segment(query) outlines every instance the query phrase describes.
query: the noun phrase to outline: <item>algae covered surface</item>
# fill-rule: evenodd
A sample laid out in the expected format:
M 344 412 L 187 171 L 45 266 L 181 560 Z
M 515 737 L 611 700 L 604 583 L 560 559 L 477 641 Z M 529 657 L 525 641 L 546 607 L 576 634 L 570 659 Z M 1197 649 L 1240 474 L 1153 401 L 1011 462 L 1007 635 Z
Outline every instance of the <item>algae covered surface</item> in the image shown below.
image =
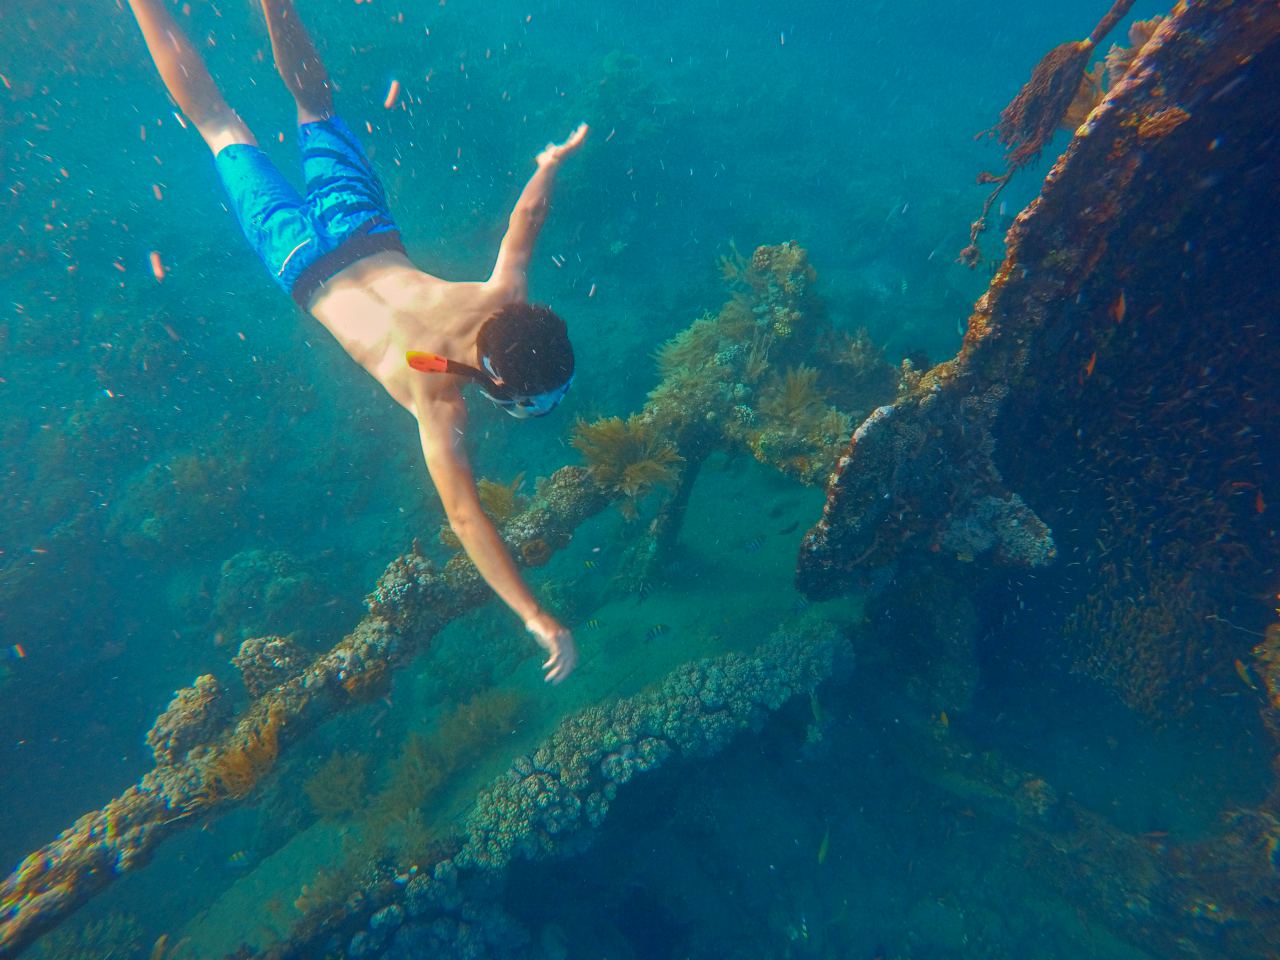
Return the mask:
M 982 205 L 1001 147 L 981 139 L 1047 49 L 1088 33 L 1108 4 L 724 4 L 297 2 L 333 78 L 338 109 L 366 147 L 416 265 L 448 280 L 483 280 L 537 151 L 587 121 L 588 141 L 565 164 L 530 270 L 531 297 L 566 318 L 578 365 L 572 391 L 550 417 L 514 421 L 470 391 L 466 436 L 483 505 L 541 603 L 575 633 L 581 662 L 563 685 L 542 683 L 540 650 L 464 559 L 424 467 L 414 420 L 282 293 L 244 244 L 204 145 L 165 95 L 126 3 L 11 0 L 0 45 L 0 250 L 0 873 L 0 956 L 95 957 L 860 958 L 1268 956 L 1280 934 L 1280 699 L 1275 458 L 1280 449 L 1274 171 L 1280 28 L 1267 4 L 1135 4 L 1092 58 L 1056 136 Z M 269 157 L 298 184 L 292 111 L 257 3 L 168 5 Z

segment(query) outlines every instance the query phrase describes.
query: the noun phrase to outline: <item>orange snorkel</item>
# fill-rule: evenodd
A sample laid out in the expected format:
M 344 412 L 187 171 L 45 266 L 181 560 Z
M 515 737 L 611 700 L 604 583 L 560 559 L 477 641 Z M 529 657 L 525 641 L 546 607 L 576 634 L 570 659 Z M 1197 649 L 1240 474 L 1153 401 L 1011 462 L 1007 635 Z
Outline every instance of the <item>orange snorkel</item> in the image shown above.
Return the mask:
M 426 373 L 448 373 L 451 361 L 441 356 L 431 353 L 416 351 L 407 351 L 406 356 L 406 361 L 411 368 Z
M 467 378 L 477 383 L 487 391 L 495 395 L 501 395 L 503 386 L 502 380 L 479 368 L 432 353 L 417 351 L 406 351 L 406 362 L 412 369 L 426 373 L 444 373 Z
M 444 373 L 467 378 L 478 384 L 487 398 L 509 414 L 519 419 L 544 415 L 552 410 L 562 400 L 573 380 L 572 373 L 562 386 L 527 397 L 512 394 L 502 379 L 490 371 L 488 358 L 484 358 L 485 370 L 432 353 L 417 351 L 406 351 L 406 362 L 412 369 L 425 373 Z

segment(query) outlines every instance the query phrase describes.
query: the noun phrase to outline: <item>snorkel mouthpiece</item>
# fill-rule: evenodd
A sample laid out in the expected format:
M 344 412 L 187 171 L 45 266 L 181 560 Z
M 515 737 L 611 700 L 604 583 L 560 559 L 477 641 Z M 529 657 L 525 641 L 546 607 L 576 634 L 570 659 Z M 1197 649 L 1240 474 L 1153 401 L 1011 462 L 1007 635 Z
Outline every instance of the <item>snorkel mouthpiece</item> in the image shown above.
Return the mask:
M 417 351 L 407 351 L 406 356 L 406 361 L 411 368 L 424 373 L 447 373 L 450 361 L 445 358 L 435 354 Z

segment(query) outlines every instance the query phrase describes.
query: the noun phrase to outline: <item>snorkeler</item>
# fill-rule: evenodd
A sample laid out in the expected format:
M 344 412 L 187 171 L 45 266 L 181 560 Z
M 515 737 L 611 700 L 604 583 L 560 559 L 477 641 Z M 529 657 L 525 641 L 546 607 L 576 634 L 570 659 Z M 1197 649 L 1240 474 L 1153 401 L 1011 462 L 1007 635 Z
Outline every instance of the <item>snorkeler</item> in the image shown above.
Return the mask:
M 536 158 L 537 168 L 515 205 L 490 278 L 482 282 L 449 282 L 421 271 L 408 260 L 381 184 L 354 134 L 335 113 L 328 75 L 290 0 L 262 0 L 277 70 L 296 101 L 306 197 L 299 196 L 262 152 L 250 130 L 225 101 L 198 52 L 176 24 L 163 0 L 128 0 L 169 94 L 206 141 L 245 236 L 281 287 L 327 328 L 345 350 L 417 419 L 424 460 L 453 530 L 482 576 L 550 656 L 543 665 L 547 681 L 559 683 L 573 670 L 578 657 L 571 633 L 538 604 L 482 507 L 462 441 L 468 416 L 460 388 L 467 380 L 476 383 L 484 396 L 518 419 L 546 415 L 563 399 L 573 379 L 574 359 L 564 322 L 549 309 L 527 303 L 527 265 L 547 211 L 551 188 L 561 161 L 583 144 L 588 128 L 581 124 L 563 144 L 549 144 Z

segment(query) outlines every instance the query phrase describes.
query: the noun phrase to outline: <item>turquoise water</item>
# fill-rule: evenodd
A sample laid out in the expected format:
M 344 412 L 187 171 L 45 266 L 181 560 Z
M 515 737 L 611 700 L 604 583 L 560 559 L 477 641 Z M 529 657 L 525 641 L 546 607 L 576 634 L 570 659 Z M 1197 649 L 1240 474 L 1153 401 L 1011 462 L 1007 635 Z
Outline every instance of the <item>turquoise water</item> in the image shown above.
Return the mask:
M 1064 654 L 987 635 L 971 702 L 940 713 L 937 698 L 913 696 L 913 659 L 865 624 L 862 596 L 809 605 L 792 588 L 797 541 L 822 510 L 822 488 L 803 487 L 743 455 L 714 455 L 703 468 L 671 566 L 639 599 L 619 585 L 623 548 L 654 515 L 651 501 L 634 523 L 609 510 L 582 526 L 568 550 L 530 577 L 580 638 L 580 674 L 553 691 L 538 686 L 534 649 L 507 611 L 490 607 L 457 622 L 397 677 L 389 696 L 325 726 L 294 748 L 297 760 L 248 803 L 161 846 L 154 860 L 66 923 L 129 915 L 138 926 L 119 955 L 146 956 L 161 933 L 189 941 L 174 956 L 224 956 L 243 938 L 258 948 L 282 933 L 301 884 L 361 839 L 283 801 L 334 751 L 366 754 L 371 770 L 388 769 L 409 732 L 436 729 L 451 708 L 490 688 L 520 693 L 510 740 L 458 761 L 430 816 L 455 821 L 482 784 L 574 710 L 641 690 L 686 659 L 754 648 L 777 628 L 820 619 L 854 635 L 866 629 L 853 679 L 820 703 L 799 702 L 686 777 L 665 773 L 625 797 L 595 847 L 566 872 L 556 860 L 516 867 L 510 905 L 544 957 L 770 956 L 775 957 L 1146 957 L 1084 917 L 1000 820 L 919 773 L 890 732 L 900 723 L 971 738 L 1135 835 L 1209 831 L 1221 810 L 1254 803 L 1267 789 L 1267 743 L 1250 703 L 1223 696 L 1188 717 L 1153 726 L 1071 669 Z M 423 467 L 414 422 L 272 283 L 245 247 L 199 137 L 177 121 L 130 16 L 118 4 L 11 1 L 0 46 L 0 202 L 6 215 L 0 290 L 0 701 L 0 859 L 9 867 L 136 781 L 153 764 L 143 736 L 176 689 L 211 671 L 231 683 L 228 661 L 242 639 L 271 632 L 323 651 L 354 626 L 384 566 L 418 538 L 442 561 L 442 513 Z M 378 168 L 413 260 L 446 279 L 483 278 L 536 151 L 586 119 L 593 132 L 564 169 L 530 275 L 532 293 L 567 318 L 579 363 L 575 387 L 556 416 L 520 423 L 473 403 L 472 455 L 477 475 L 524 486 L 581 457 L 569 441 L 575 421 L 635 412 L 658 380 L 652 354 L 725 296 L 719 258 L 794 239 L 807 250 L 828 317 L 839 330 L 864 327 L 894 367 L 909 353 L 944 360 L 958 349 L 970 309 L 990 277 L 954 262 L 983 196 L 974 173 L 999 166 L 998 148 L 972 136 L 990 125 L 1045 49 L 1086 31 L 1107 5 L 794 2 L 790 4 L 371 3 L 300 4 L 338 89 L 338 104 Z M 178 13 L 232 103 L 282 169 L 294 169 L 290 102 L 271 66 L 269 41 L 256 4 L 241 0 Z M 1007 215 L 1034 197 L 1049 161 L 1024 172 L 1004 194 Z M 391 80 L 401 83 L 401 104 L 383 109 Z M 1130 19 L 1163 11 L 1140 1 Z

